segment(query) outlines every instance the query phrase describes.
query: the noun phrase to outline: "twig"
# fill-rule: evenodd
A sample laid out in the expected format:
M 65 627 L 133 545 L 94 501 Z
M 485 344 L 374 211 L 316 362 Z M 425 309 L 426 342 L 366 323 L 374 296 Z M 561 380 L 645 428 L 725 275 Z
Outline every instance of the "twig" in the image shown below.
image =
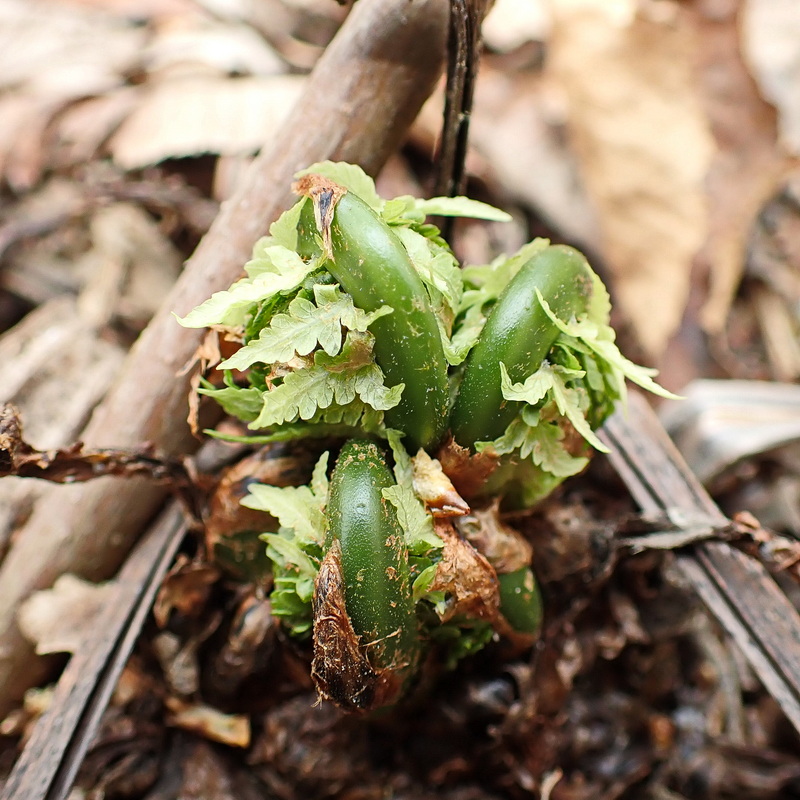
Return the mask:
M 800 731 L 800 615 L 762 565 L 724 542 L 706 541 L 697 543 L 677 556 L 677 563 L 712 613 L 735 640 L 765 685 L 796 729 Z M 705 517 L 713 527 L 723 527 L 730 524 L 685 463 L 645 400 L 633 394 L 627 416 L 617 412 L 605 425 L 601 437 L 611 449 L 610 460 L 636 501 L 646 513 L 682 512 L 693 518 Z
M 21 419 L 18 410 L 11 404 L 3 404 L 0 408 L 0 477 L 12 476 L 41 479 L 56 483 L 78 483 L 106 476 L 131 477 L 141 474 L 153 480 L 165 482 L 173 488 L 187 489 L 193 484 L 186 466 L 179 460 L 159 458 L 151 452 L 152 448 L 145 448 L 140 451 L 105 449 L 86 449 L 82 443 L 78 442 L 68 447 L 43 451 L 35 448 L 23 439 Z
M 462 193 L 464 189 L 466 153 L 475 82 L 479 66 L 481 42 L 480 29 L 486 6 L 485 0 L 450 0 L 450 13 L 448 43 L 448 62 L 443 123 L 434 194 L 451 196 Z
M 463 165 L 457 164 L 456 153 L 462 133 L 468 126 L 468 118 L 465 113 L 467 74 L 473 63 L 474 55 L 469 46 L 469 12 L 466 0 L 450 0 L 450 14 L 448 30 L 448 59 L 444 110 L 440 146 L 437 163 L 437 171 L 434 191 L 435 195 L 451 195 L 457 193 L 463 174 Z
M 465 186 L 465 165 L 467 150 L 470 118 L 479 63 L 481 43 L 480 28 L 487 4 L 486 0 L 450 0 L 450 14 L 448 44 L 448 62 L 444 113 L 434 192 L 437 196 L 454 196 L 463 193 Z M 452 219 L 445 218 L 442 223 L 444 238 L 450 238 Z

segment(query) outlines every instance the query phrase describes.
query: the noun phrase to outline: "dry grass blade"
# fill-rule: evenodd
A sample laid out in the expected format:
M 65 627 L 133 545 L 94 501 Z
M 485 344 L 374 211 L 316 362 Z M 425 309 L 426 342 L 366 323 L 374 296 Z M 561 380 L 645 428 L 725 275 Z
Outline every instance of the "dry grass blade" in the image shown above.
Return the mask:
M 765 685 L 796 729 L 800 731 L 800 615 L 761 564 L 723 542 L 700 542 L 678 556 L 678 564 L 712 613 L 733 637 Z M 633 395 L 627 417 L 617 413 L 604 427 L 602 438 L 612 448 L 611 462 L 644 512 L 654 513 L 679 511 L 694 517 L 705 516 L 711 525 L 725 527 L 728 521 L 687 466 L 667 435 L 654 413 L 640 396 Z

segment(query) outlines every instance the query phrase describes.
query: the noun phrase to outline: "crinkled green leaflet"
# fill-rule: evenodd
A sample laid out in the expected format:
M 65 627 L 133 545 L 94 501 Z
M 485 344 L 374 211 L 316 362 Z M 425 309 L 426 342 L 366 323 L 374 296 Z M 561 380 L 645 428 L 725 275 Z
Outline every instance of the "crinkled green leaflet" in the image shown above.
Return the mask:
M 373 314 L 367 314 L 354 306 L 352 298 L 344 293 L 335 285 L 318 284 L 313 287 L 314 301 L 298 295 L 289 303 L 286 313 L 276 314 L 260 331 L 258 337 L 254 337 L 231 357 L 221 363 L 219 369 L 231 369 L 244 370 L 256 363 L 271 364 L 277 362 L 288 363 L 295 355 L 306 356 L 319 348 L 332 358 L 341 352 L 343 341 L 343 329 L 364 334 L 372 322 L 380 316 L 391 313 L 392 309 L 386 305 Z
M 504 364 L 500 364 L 502 379 L 501 386 L 504 399 L 520 404 L 520 412 L 502 435 L 493 441 L 476 443 L 477 451 L 489 451 L 501 456 L 516 456 L 529 462 L 514 467 L 507 461 L 492 480 L 490 487 L 502 492 L 503 482 L 519 484 L 526 503 L 532 503 L 549 493 L 563 479 L 579 472 L 586 466 L 587 457 L 569 452 L 567 431 L 573 429 L 593 448 L 602 452 L 607 450 L 594 432 L 613 410 L 617 401 L 626 401 L 626 378 L 660 396 L 675 397 L 652 380 L 655 371 L 635 364 L 624 357 L 615 344 L 615 334 L 609 323 L 611 306 L 607 291 L 597 275 L 593 273 L 593 290 L 587 312 L 578 319 L 561 320 L 552 312 L 546 298 L 537 292 L 537 299 L 561 333 L 541 366 L 522 382 L 513 383 Z M 491 265 L 465 268 L 466 285 L 452 342 L 467 351 L 476 342 L 492 306 L 525 261 L 549 243 L 545 240 L 535 240 L 510 258 L 496 259 Z
M 217 400 L 226 412 L 243 420 L 254 432 L 265 431 L 266 442 L 350 428 L 375 433 L 383 432 L 383 412 L 398 405 L 404 385 L 387 386 L 371 351 L 369 327 L 378 317 L 393 311 L 385 306 L 370 314 L 356 307 L 350 297 L 334 284 L 315 258 L 305 262 L 296 251 L 301 200 L 271 225 L 269 235 L 256 242 L 251 260 L 245 266 L 246 276 L 226 291 L 218 292 L 178 322 L 187 327 L 215 327 L 240 340 L 243 346 L 218 366 L 226 372 L 222 388 L 205 381 L 200 392 Z M 460 267 L 435 227 L 424 222 L 429 213 L 497 220 L 509 219 L 506 213 L 467 198 L 435 198 L 427 201 L 405 196 L 388 201 L 378 197 L 373 180 L 355 165 L 322 161 L 297 174 L 318 173 L 346 187 L 382 215 L 403 243 L 430 296 L 448 362 L 458 364 L 467 351 L 461 344 L 449 341 L 453 323 L 462 299 L 463 286 Z M 234 379 L 235 372 L 244 372 L 246 380 Z
M 521 383 L 513 384 L 502 361 L 500 365 L 502 378 L 501 383 L 504 398 L 511 401 L 522 402 L 534 407 L 551 403 L 555 406 L 559 415 L 567 419 L 581 436 L 595 449 L 602 452 L 608 452 L 608 448 L 600 441 L 592 430 L 585 416 L 589 404 L 587 395 L 579 382 L 587 373 L 583 370 L 544 362 L 536 372 Z
M 261 392 L 256 387 L 243 387 L 236 384 L 231 373 L 227 371 L 224 376 L 224 386 L 219 388 L 203 379 L 197 393 L 213 398 L 223 409 L 225 413 L 247 422 L 251 421 L 256 418 L 262 406 Z
M 651 378 L 657 374 L 656 370 L 637 365 L 622 355 L 615 343 L 616 335 L 606 319 L 593 318 L 591 307 L 587 316 L 578 320 L 564 321 L 558 319 L 552 312 L 545 298 L 539 294 L 538 299 L 547 313 L 564 335 L 584 345 L 594 354 L 594 359 L 609 388 L 613 388 L 615 395 L 624 401 L 626 396 L 625 378 L 650 392 L 666 398 L 677 399 L 677 396 L 663 388 Z M 568 339 L 561 346 L 569 347 Z
M 325 511 L 330 485 L 326 473 L 330 455 L 326 451 L 316 464 L 310 485 L 297 487 L 278 487 L 255 484 L 242 502 L 247 507 L 267 512 L 278 519 L 280 527 L 277 533 L 268 533 L 261 536 L 267 544 L 267 553 L 273 564 L 275 588 L 271 596 L 273 613 L 282 619 L 288 630 L 295 636 L 305 636 L 311 631 L 313 583 L 321 561 L 327 530 Z M 412 555 L 412 579 L 417 580 L 421 573 L 427 573 L 428 585 L 432 579 L 442 542 L 434 532 L 431 519 L 411 487 L 410 457 L 403 449 L 396 432 L 391 432 L 392 449 L 395 455 L 397 485 L 384 490 L 384 496 L 395 506 L 409 551 Z M 416 587 L 415 600 L 436 604 L 440 597 L 430 598 L 420 582 Z
M 182 326 L 197 328 L 216 326 L 234 327 L 243 325 L 248 317 L 260 303 L 267 301 L 279 294 L 292 293 L 300 287 L 307 276 L 318 267 L 312 262 L 305 263 L 297 253 L 280 245 L 270 246 L 264 239 L 256 245 L 253 259 L 246 267 L 249 275 L 231 286 L 229 290 L 215 293 L 207 300 L 183 318 L 177 318 Z
M 241 501 L 244 506 L 267 512 L 279 520 L 280 527 L 277 533 L 268 533 L 261 536 L 267 544 L 267 554 L 273 563 L 274 588 L 271 595 L 272 613 L 281 619 L 289 632 L 302 638 L 310 633 L 312 619 L 311 615 L 314 581 L 323 556 L 323 546 L 327 530 L 327 522 L 324 512 L 329 486 L 326 472 L 330 455 L 325 451 L 315 465 L 310 485 L 298 487 L 279 487 L 256 484 L 250 487 L 249 494 Z
M 390 389 L 383 384 L 383 373 L 375 363 L 335 372 L 322 365 L 315 363 L 288 373 L 280 384 L 262 395 L 263 405 L 258 417 L 250 424 L 250 428 L 259 429 L 270 428 L 299 420 L 312 420 L 319 417 L 319 412 L 329 422 L 334 420 L 324 414 L 332 405 L 338 417 L 343 418 L 347 407 L 357 399 L 363 404 L 377 411 L 384 411 L 397 405 L 403 388 L 402 383 Z

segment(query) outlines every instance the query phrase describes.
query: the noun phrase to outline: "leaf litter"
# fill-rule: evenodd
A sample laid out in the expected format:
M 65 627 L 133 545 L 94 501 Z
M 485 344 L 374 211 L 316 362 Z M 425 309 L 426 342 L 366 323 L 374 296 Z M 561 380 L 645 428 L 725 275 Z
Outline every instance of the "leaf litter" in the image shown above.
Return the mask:
M 305 484 L 322 443 L 307 456 L 275 448 L 230 470 L 211 501 L 205 543 L 194 543 L 182 578 L 173 576 L 160 630 L 146 629 L 81 772 L 80 785 L 95 796 L 160 798 L 167 783 L 195 797 L 320 796 L 478 798 L 540 796 L 558 800 L 622 797 L 780 798 L 794 796 L 800 783 L 795 740 L 778 708 L 670 568 L 670 550 L 709 532 L 698 529 L 665 530 L 667 551 L 642 550 L 654 529 L 621 522 L 637 519 L 623 491 L 599 461 L 525 518 L 490 520 L 504 557 L 513 559 L 514 547 L 496 532 L 510 524 L 533 550 L 548 609 L 543 638 L 532 650 L 508 654 L 499 644 L 414 694 L 409 706 L 368 721 L 350 719 L 311 694 L 308 651 L 286 643 L 264 603 L 269 574 L 241 572 L 254 540 L 226 534 L 269 526 L 238 504 L 251 469 L 277 486 Z M 457 234 L 472 263 L 489 263 L 500 236 L 544 233 L 590 246 L 605 265 L 624 325 L 619 347 L 633 355 L 641 347 L 677 390 L 687 375 L 796 378 L 796 366 L 777 355 L 783 331 L 797 331 L 792 242 L 798 214 L 776 137 L 792 149 L 796 124 L 792 41 L 772 52 L 767 4 L 749 0 L 742 15 L 713 14 L 712 4 L 618 3 L 619 18 L 593 2 L 520 5 L 498 0 L 488 34 L 470 158 L 474 193 L 515 213 L 504 234 L 496 223 L 466 223 Z M 53 397 L 90 375 L 93 388 L 78 410 L 56 403 L 30 427 L 50 432 L 45 448 L 67 448 L 111 379 L 121 352 L 142 327 L 217 208 L 208 190 L 226 159 L 255 152 L 296 93 L 298 64 L 309 66 L 341 17 L 336 3 L 265 3 L 268 11 L 161 0 L 144 3 L 51 2 L 6 2 L 0 162 L 6 205 L 0 213 L 2 328 L 35 305 L 33 328 L 62 341 L 65 368 L 42 367 Z M 745 456 L 718 486 L 731 508 L 753 507 L 760 492 L 780 529 L 791 529 L 791 514 L 780 512 L 778 484 L 799 474 L 790 443 L 778 453 Z M 734 530 L 737 545 L 758 553 L 790 582 L 797 579 L 797 544 L 754 526 Z M 0 777 L 9 769 L 17 737 L 47 702 L 31 696 L 22 715 L 1 724 Z M 11 329 L 0 342 L 12 375 L 30 374 L 35 359 L 22 329 Z M 126 296 L 108 263 L 144 243 L 138 290 Z M 411 147 L 426 152 L 438 126 L 438 110 L 412 132 Z M 81 294 L 69 314 L 90 324 L 69 327 L 52 301 Z M 197 99 L 205 90 L 221 112 L 201 126 Z M 731 106 L 713 76 L 723 69 L 740 99 Z M 719 49 L 708 47 L 700 81 L 695 46 L 716 33 Z M 752 349 L 752 360 L 718 357 L 740 341 Z M 47 194 L 53 174 L 73 187 L 66 195 Z M 120 248 L 112 243 L 141 224 L 141 237 Z M 770 305 L 749 289 L 756 282 L 783 305 Z M 713 281 L 710 295 L 696 264 L 700 257 Z M 138 132 L 145 114 L 156 124 L 150 138 Z M 432 502 L 446 496 L 433 471 Z M 227 42 L 250 43 L 232 58 Z M 742 25 L 743 55 L 732 32 Z M 41 395 L 30 394 L 32 407 L 45 408 Z

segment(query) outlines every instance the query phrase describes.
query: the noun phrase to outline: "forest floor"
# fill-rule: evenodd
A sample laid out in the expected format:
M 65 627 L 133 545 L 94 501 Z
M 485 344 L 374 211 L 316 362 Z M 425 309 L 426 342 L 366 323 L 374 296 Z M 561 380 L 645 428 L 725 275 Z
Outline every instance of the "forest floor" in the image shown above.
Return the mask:
M 542 639 L 520 653 L 497 641 L 450 672 L 426 675 L 401 707 L 366 719 L 318 701 L 309 674 L 309 648 L 289 640 L 261 603 L 264 587 L 214 561 L 201 529 L 190 534 L 171 566 L 82 765 L 71 798 L 254 800 L 258 798 L 490 798 L 699 800 L 800 798 L 800 740 L 783 710 L 677 568 L 671 550 L 636 552 L 618 540 L 657 525 L 643 517 L 606 458 L 601 456 L 518 523 L 534 548 L 534 565 L 546 601 Z M 510 211 L 512 223 L 460 221 L 451 242 L 461 262 L 481 265 L 539 235 L 584 250 L 612 292 L 620 347 L 631 359 L 659 368 L 661 384 L 688 399 L 657 409 L 685 458 L 727 515 L 748 512 L 790 542 L 800 536 L 800 194 L 800 11 L 791 0 L 623 0 L 497 0 L 487 19 L 466 164 L 469 195 Z M 120 371 L 129 351 L 262 147 L 281 129 L 311 70 L 349 11 L 331 0 L 2 0 L 0 14 L 0 399 L 20 408 L 27 440 L 40 449 L 66 448 L 75 441 Z M 104 601 L 95 586 L 77 579 L 34 594 L 22 608 L 23 630 L 42 652 L 71 652 Z M 376 179 L 382 196 L 430 194 L 444 98 L 442 81 Z M 0 719 L 0 788 L 52 694 L 52 685 L 40 681 Z M 0 564 L 14 551 L 19 530 L 46 489 L 41 481 L 9 476 L 0 481 Z M 792 602 L 800 601 L 798 564 L 768 565 Z M 212 503 L 234 505 L 241 487 L 223 483 Z M 303 454 L 287 452 L 281 470 L 303 469 Z

